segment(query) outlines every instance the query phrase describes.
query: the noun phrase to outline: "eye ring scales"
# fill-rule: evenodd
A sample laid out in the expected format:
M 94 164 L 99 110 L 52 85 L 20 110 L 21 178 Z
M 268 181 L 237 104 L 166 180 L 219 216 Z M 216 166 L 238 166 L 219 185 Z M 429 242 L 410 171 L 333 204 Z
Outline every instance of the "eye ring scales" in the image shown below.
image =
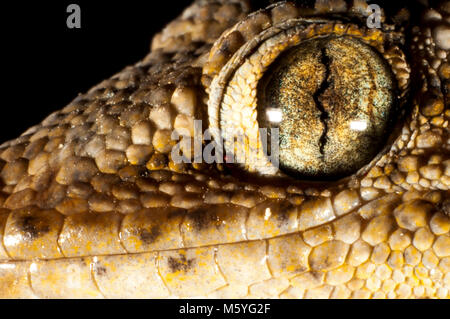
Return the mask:
M 408 91 L 410 70 L 398 45 L 397 34 L 327 19 L 290 17 L 276 23 L 266 17 L 278 7 L 273 7 L 250 16 L 251 23 L 260 25 L 260 31 L 251 38 L 245 40 L 245 32 L 248 28 L 244 21 L 228 31 L 215 43 L 203 71 L 203 82 L 209 94 L 208 107 L 209 127 L 215 140 L 223 144 L 225 151 L 235 154 L 244 149 L 245 155 L 240 167 L 248 172 L 266 176 L 288 176 L 312 180 L 334 179 L 351 175 L 371 163 L 385 143 L 397 110 L 402 108 Z M 279 129 L 279 163 L 266 154 L 274 150 L 274 138 L 261 135 L 260 128 Z M 292 61 L 300 61 L 306 57 L 305 52 L 313 52 L 310 60 L 315 62 L 302 68 L 318 68 L 303 74 L 289 70 Z M 309 114 L 315 118 L 318 127 L 301 125 L 301 118 Z M 300 96 L 309 90 L 309 98 L 301 100 Z M 307 85 L 302 88 L 295 84 L 296 79 Z M 338 144 L 348 137 L 348 144 L 343 147 Z M 244 138 L 236 141 L 234 136 L 243 133 Z M 303 123 L 313 123 L 311 116 Z M 308 103 L 314 108 L 307 111 Z M 309 50 L 312 45 L 316 50 Z M 352 146 L 353 141 L 360 141 Z M 307 45 L 309 49 L 301 49 Z

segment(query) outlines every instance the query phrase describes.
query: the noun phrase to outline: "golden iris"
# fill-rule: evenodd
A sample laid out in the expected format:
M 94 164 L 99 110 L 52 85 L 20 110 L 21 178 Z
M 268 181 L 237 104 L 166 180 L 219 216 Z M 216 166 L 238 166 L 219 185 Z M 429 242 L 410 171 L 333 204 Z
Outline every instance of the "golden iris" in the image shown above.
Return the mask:
M 348 36 L 328 36 L 305 41 L 281 54 L 265 73 L 258 84 L 257 95 L 258 125 L 263 128 L 279 127 L 279 134 L 280 169 L 289 174 L 309 178 L 333 179 L 350 175 L 369 163 L 384 146 L 391 127 L 395 111 L 394 85 L 390 68 L 384 59 L 371 47 L 356 39 Z

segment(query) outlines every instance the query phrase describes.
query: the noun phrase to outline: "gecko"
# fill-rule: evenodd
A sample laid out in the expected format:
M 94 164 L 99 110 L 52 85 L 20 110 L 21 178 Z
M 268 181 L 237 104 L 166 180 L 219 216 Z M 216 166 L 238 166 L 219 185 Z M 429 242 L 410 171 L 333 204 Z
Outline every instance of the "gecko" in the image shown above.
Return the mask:
M 449 119 L 450 65 L 448 59 L 450 44 L 450 1 L 425 1 L 383 7 L 384 0 L 374 7 L 362 0 L 272 1 L 227 0 L 196 0 L 153 38 L 148 56 L 97 85 L 16 138 L 0 145 L 0 298 L 341 298 L 450 298 L 450 176 Z M 210 129 L 212 133 L 200 143 L 200 149 L 212 146 L 210 163 L 196 155 L 195 139 L 199 131 L 195 123 L 200 123 L 200 132 Z M 271 129 L 269 149 L 279 154 L 276 164 L 261 150 L 262 138 L 259 128 Z M 229 127 L 239 127 L 245 139 L 234 143 L 220 141 Z M 232 151 L 243 151 L 243 160 L 235 163 L 226 160 Z M 183 160 L 177 160 L 176 145 Z

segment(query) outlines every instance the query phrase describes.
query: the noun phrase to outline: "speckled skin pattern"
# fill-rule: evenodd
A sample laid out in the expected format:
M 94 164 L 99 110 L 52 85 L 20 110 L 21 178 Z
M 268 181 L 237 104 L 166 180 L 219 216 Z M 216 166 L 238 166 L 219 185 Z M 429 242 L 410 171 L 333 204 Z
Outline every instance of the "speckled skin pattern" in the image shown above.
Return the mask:
M 198 0 L 153 38 L 151 52 L 144 59 L 101 83 L 14 140 L 4 143 L 0 148 L 0 298 L 164 298 L 187 297 L 232 298 L 450 298 L 450 199 L 449 117 L 450 67 L 448 60 L 450 45 L 450 2 L 441 2 L 421 11 L 416 19 L 404 9 L 392 16 L 385 12 L 381 29 L 367 29 L 364 14 L 367 5 L 362 1 L 322 0 L 307 6 L 281 2 L 261 11 L 267 4 L 235 0 Z M 244 174 L 236 167 L 213 164 L 175 164 L 170 157 L 172 129 L 193 133 L 193 119 L 203 119 L 205 126 L 214 126 L 214 116 L 225 106 L 209 104 L 215 79 L 222 75 L 230 59 L 242 57 L 239 50 L 265 31 L 299 17 L 310 18 L 300 36 L 311 37 L 321 34 L 347 34 L 374 46 L 392 66 L 397 85 L 405 91 L 404 113 L 385 150 L 360 172 L 336 182 L 305 182 L 285 176 L 260 176 L 254 172 Z M 253 75 L 242 71 L 244 80 L 230 83 L 238 92 Z M 225 94 L 230 86 L 223 81 Z M 235 96 L 247 96 L 244 90 Z

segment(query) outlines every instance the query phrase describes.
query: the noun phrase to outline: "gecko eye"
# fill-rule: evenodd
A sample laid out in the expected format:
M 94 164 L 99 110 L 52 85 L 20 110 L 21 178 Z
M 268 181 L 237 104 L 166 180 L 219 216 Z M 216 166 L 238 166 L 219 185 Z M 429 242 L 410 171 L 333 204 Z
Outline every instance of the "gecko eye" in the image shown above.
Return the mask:
M 279 156 L 280 169 L 290 174 L 316 178 L 331 178 L 347 176 L 369 163 L 383 147 L 391 120 L 394 116 L 394 87 L 389 66 L 372 48 L 357 40 L 347 37 L 336 37 L 333 36 L 305 41 L 281 54 L 264 74 L 257 86 L 257 116 L 259 127 L 268 128 L 279 127 Z
M 224 64 L 222 52 L 231 47 L 234 32 L 230 32 L 216 43 L 204 72 L 212 79 L 209 88 L 208 114 L 210 128 L 215 129 L 214 138 L 223 141 L 225 151 L 238 154 L 244 150 L 244 160 L 239 162 L 246 171 L 272 176 L 286 175 L 302 179 L 315 180 L 332 180 L 348 176 L 367 169 L 387 145 L 398 117 L 402 110 L 409 82 L 410 70 L 401 51 L 390 36 L 386 36 L 381 30 L 369 29 L 322 20 L 311 20 L 293 19 L 264 30 L 260 34 L 239 47 Z M 211 71 L 207 68 L 215 63 L 214 57 L 223 64 L 218 72 Z M 233 138 L 243 133 L 244 138 Z

